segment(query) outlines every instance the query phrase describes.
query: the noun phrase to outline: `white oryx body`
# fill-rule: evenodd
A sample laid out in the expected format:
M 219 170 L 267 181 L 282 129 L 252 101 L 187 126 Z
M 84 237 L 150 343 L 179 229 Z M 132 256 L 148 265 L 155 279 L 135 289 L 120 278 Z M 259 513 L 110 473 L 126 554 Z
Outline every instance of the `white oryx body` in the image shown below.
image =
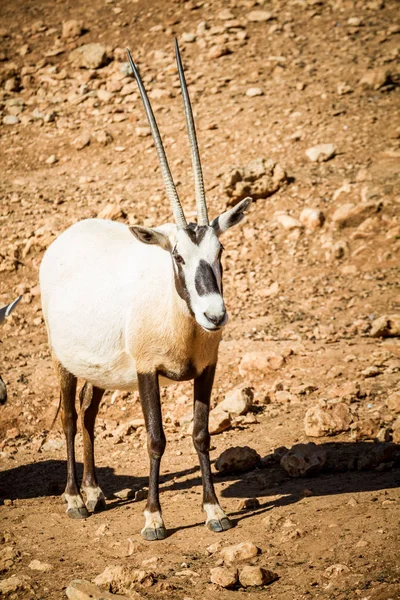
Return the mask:
M 91 513 L 104 508 L 105 499 L 96 477 L 94 455 L 94 429 L 97 412 L 105 390 L 130 390 L 138 388 L 147 431 L 150 462 L 149 490 L 145 512 L 145 526 L 141 533 L 146 540 L 164 539 L 167 534 L 162 517 L 159 499 L 159 472 L 166 441 L 162 423 L 159 383 L 194 379 L 193 442 L 199 457 L 203 483 L 203 504 L 208 528 L 217 532 L 229 529 L 232 525 L 220 506 L 213 486 L 209 456 L 208 416 L 222 326 L 227 323 L 227 315 L 223 298 L 221 256 L 223 248 L 218 238 L 228 229 L 241 221 L 251 202 L 248 197 L 209 223 L 203 179 L 192 112 L 178 46 L 176 42 L 176 56 L 189 136 L 195 182 L 197 224 L 187 223 L 172 177 L 153 112 L 139 72 L 128 51 L 128 56 L 146 112 L 159 158 L 162 175 L 176 223 L 153 228 L 126 225 L 99 219 L 86 220 L 73 225 L 54 241 L 45 254 L 40 269 L 40 282 L 43 311 L 60 386 L 62 418 L 67 448 L 67 483 L 64 496 L 67 502 L 67 514 L 72 518 L 86 518 Z M 85 380 L 80 396 L 84 462 L 82 485 L 78 485 L 74 445 L 77 416 L 75 400 L 78 377 Z
M 103 389 L 131 390 L 137 388 L 137 371 L 144 372 L 156 371 L 169 373 L 179 380 L 191 365 L 194 369 L 192 376 L 201 373 L 208 364 L 216 362 L 220 331 L 206 332 L 191 315 L 186 303 L 176 292 L 171 254 L 157 245 L 145 244 L 137 240 L 126 225 L 106 220 L 92 219 L 76 223 L 56 239 L 45 254 L 40 271 L 40 280 L 43 311 L 53 354 L 70 373 Z M 198 296 L 191 290 L 199 317 L 211 307 L 221 310 L 221 297 Z M 156 229 L 168 236 L 173 247 L 176 241 L 177 229 L 175 224 L 166 224 Z M 196 254 L 204 250 L 192 243 L 193 264 L 199 263 Z M 221 281 L 218 265 L 214 265 L 216 273 Z M 161 377 L 161 383 L 167 383 L 167 377 Z M 194 282 L 196 272 L 193 268 L 192 278 Z M 212 246 L 209 253 L 212 259 L 213 250 Z

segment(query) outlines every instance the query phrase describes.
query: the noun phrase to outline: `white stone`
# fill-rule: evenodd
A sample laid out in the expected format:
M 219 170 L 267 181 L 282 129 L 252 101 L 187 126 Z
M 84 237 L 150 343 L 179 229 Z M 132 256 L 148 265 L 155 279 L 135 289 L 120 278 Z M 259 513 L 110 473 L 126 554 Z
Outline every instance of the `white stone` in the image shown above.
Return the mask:
M 306 154 L 310 161 L 315 162 L 324 162 L 334 157 L 336 152 L 336 149 L 334 145 L 330 143 L 326 144 L 321 144 L 311 147 L 306 150 Z
M 258 87 L 251 87 L 253 88 L 248 88 L 246 91 L 246 96 L 251 97 L 260 96 L 264 95 L 264 93 L 262 89 Z

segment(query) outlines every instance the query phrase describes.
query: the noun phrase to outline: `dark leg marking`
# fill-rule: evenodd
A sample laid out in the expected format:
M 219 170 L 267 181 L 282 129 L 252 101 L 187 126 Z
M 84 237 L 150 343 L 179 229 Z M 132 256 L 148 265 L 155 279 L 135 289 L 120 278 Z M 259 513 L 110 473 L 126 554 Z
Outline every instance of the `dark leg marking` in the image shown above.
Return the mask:
M 80 495 L 77 480 L 74 443 L 77 429 L 76 423 L 77 419 L 77 414 L 75 405 L 75 401 L 77 380 L 75 376 L 70 373 L 55 359 L 55 366 L 60 386 L 61 402 L 61 416 L 67 447 L 67 484 L 65 490 L 64 497 L 68 504 L 67 511 L 68 516 L 72 518 L 87 518 L 89 514 Z
M 195 379 L 194 384 L 194 416 L 193 439 L 194 446 L 197 452 L 201 469 L 203 485 L 203 507 L 207 515 L 206 524 L 209 529 L 216 532 L 220 532 L 231 528 L 232 524 L 220 506 L 213 485 L 209 456 L 210 436 L 208 429 L 208 423 L 210 399 L 215 373 L 215 364 L 206 368 L 200 376 Z
M 160 462 L 166 446 L 166 439 L 163 429 L 158 377 L 157 373 L 149 374 L 138 374 L 138 384 L 141 403 L 145 421 L 147 433 L 147 443 L 150 462 L 149 490 L 145 513 L 145 526 L 141 532 L 144 539 L 150 541 L 164 539 L 167 534 L 165 526 L 162 517 L 159 499 L 159 482 Z
M 86 382 L 83 387 L 80 394 L 81 415 L 81 419 L 83 439 L 84 465 L 82 488 L 86 495 L 86 506 L 89 512 L 97 512 L 105 509 L 105 499 L 102 491 L 98 484 L 95 470 L 94 449 L 94 430 L 95 422 L 101 400 L 105 391 Z

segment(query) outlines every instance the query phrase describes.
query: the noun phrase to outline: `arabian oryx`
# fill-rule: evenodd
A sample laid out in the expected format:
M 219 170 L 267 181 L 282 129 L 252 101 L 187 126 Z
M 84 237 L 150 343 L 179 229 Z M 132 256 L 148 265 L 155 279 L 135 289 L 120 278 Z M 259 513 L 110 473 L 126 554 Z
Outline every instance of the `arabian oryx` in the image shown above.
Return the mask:
M 21 300 L 22 296 L 19 296 L 16 300 L 0 309 L 0 326 L 3 322 L 7 318 L 18 303 Z M 6 387 L 0 375 L 0 405 L 7 403 L 7 391 Z
M 176 55 L 189 136 L 194 173 L 198 224 L 187 223 L 172 177 L 154 115 L 140 75 L 128 51 L 128 58 L 138 85 L 157 151 L 164 182 L 176 224 L 166 224 L 153 228 L 126 225 L 108 220 L 93 219 L 77 222 L 56 239 L 45 253 L 39 272 L 44 316 L 61 391 L 62 421 L 67 443 L 68 473 L 64 497 L 68 504 L 67 513 L 71 518 L 85 518 L 90 513 L 104 508 L 104 496 L 96 478 L 94 460 L 94 424 L 99 405 L 105 390 L 138 390 L 146 424 L 150 462 L 149 490 L 142 535 L 148 541 L 167 537 L 159 500 L 159 479 L 160 463 L 166 443 L 162 422 L 159 386 L 171 382 L 194 380 L 194 414 L 193 441 L 199 458 L 203 484 L 203 504 L 208 528 L 217 532 L 229 529 L 231 524 L 218 502 L 213 486 L 209 458 L 208 414 L 222 328 L 228 320 L 222 293 L 221 234 L 242 219 L 252 200 L 248 197 L 209 223 L 200 161 L 192 112 L 178 46 L 175 41 Z M 77 377 L 85 380 L 80 398 L 84 453 L 84 469 L 81 490 L 86 498 L 86 507 L 77 482 L 74 447 L 77 415 L 75 404 Z

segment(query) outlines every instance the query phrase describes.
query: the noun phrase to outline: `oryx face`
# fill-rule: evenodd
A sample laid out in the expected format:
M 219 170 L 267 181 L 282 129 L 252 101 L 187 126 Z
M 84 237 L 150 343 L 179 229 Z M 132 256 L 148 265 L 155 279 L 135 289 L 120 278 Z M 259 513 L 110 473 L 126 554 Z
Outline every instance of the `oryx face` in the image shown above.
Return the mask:
M 221 258 L 223 247 L 219 240 L 220 235 L 229 228 L 242 220 L 244 213 L 251 203 L 251 198 L 245 198 L 234 207 L 213 220 L 210 225 L 200 225 L 190 224 L 183 228 L 177 228 L 176 232 L 171 238 L 160 229 L 153 229 L 135 226 L 129 229 L 139 241 L 148 244 L 156 244 L 170 253 L 172 262 L 176 290 L 179 296 L 185 301 L 190 312 L 200 326 L 207 331 L 216 331 L 226 324 L 228 319 L 222 293 L 222 271 Z
M 209 226 L 190 226 L 177 232 L 176 243 L 171 253 L 175 278 L 175 286 L 178 293 L 186 302 L 190 311 L 200 325 L 208 331 L 215 331 L 225 325 L 228 319 L 222 294 L 222 274 L 221 257 L 223 248 L 217 236 L 213 227 Z

